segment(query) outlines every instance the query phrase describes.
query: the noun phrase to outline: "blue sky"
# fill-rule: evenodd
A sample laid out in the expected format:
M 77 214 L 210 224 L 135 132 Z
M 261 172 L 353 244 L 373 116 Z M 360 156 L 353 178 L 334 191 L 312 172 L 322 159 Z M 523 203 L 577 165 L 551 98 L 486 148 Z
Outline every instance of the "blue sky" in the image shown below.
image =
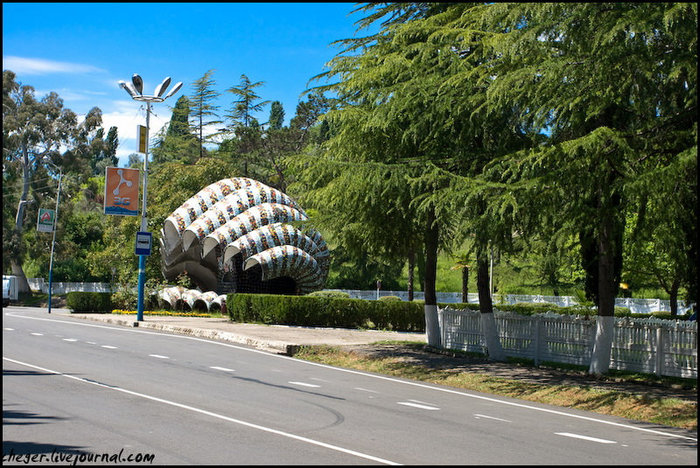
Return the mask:
M 324 65 L 340 51 L 332 41 L 357 36 L 356 22 L 363 15 L 350 13 L 357 7 L 357 3 L 3 3 L 3 70 L 10 69 L 16 73 L 18 82 L 35 87 L 37 98 L 55 90 L 64 101 L 65 106 L 82 117 L 95 105 L 103 111 L 103 127 L 118 126 L 120 166 L 125 166 L 129 154 L 136 151 L 136 125 L 145 125 L 145 104 L 134 101 L 118 85 L 119 80 L 129 81 L 135 72 L 144 79 L 144 94 L 152 94 L 156 86 L 167 76 L 172 77 L 172 85 L 182 80 L 183 88 L 166 102 L 154 105 L 151 120 L 151 136 L 171 118 L 171 108 L 182 94 L 191 95 L 193 82 L 212 68 L 222 118 L 235 97 L 225 90 L 240 83 L 240 75 L 245 73 L 252 82 L 263 81 L 264 85 L 255 89 L 263 100 L 282 101 L 287 125 L 311 77 L 325 71 Z M 269 115 L 269 104 L 257 118 L 264 123 Z

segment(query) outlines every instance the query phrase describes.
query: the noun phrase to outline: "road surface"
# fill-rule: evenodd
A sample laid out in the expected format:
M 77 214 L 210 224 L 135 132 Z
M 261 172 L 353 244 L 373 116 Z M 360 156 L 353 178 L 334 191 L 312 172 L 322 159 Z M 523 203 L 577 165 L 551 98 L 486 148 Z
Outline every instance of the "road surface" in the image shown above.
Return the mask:
M 316 364 L 239 345 L 131 328 L 97 324 L 48 314 L 42 309 L 11 307 L 3 308 L 3 463 L 22 464 L 30 457 L 48 464 L 59 457 L 81 457 L 77 461 L 126 462 L 133 464 L 577 464 L 696 465 L 697 441 L 695 433 L 590 413 Z

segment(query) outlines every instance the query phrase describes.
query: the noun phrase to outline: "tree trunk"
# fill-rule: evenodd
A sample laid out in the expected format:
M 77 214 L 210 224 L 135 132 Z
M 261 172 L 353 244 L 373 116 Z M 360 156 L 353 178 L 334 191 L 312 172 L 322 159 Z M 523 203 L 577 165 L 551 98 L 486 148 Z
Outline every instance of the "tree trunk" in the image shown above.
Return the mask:
M 489 275 L 489 257 L 485 248 L 479 248 L 477 251 L 477 286 L 479 297 L 480 319 L 481 329 L 486 345 L 488 355 L 490 360 L 495 361 L 505 361 L 506 359 L 499 339 L 494 317 L 492 300 L 490 292 Z
M 612 216 L 603 216 L 600 226 L 598 241 L 598 314 L 595 338 L 589 370 L 590 374 L 600 375 L 609 371 L 612 342 L 614 333 L 614 313 L 615 299 L 619 286 L 619 277 L 617 273 L 617 265 L 618 261 L 616 257 L 621 250 L 621 245 L 617 242 L 619 238 L 615 221 Z M 613 197 L 613 204 L 616 208 L 619 204 L 619 197 Z
M 413 301 L 414 297 L 414 280 L 415 258 L 415 253 L 413 249 L 411 249 L 408 254 L 408 300 L 409 302 Z
M 15 250 L 11 259 L 11 263 L 12 275 L 17 276 L 18 292 L 26 293 L 30 292 L 28 282 L 22 266 L 22 242 L 25 207 L 28 197 L 31 176 L 29 154 L 28 148 L 23 143 L 22 148 L 22 176 L 23 180 L 22 191 L 18 204 L 13 238 L 13 244 L 15 244 Z
M 469 268 L 468 266 L 464 266 L 463 268 L 462 266 L 462 302 L 464 303 L 468 303 L 468 286 L 469 272 Z
M 435 212 L 431 210 L 428 215 L 426 227 L 425 243 L 425 283 L 424 287 L 425 303 L 424 310 L 425 314 L 427 342 L 431 346 L 437 348 L 441 348 L 441 339 L 437 307 L 436 292 L 435 287 L 436 283 L 437 257 L 439 241 L 439 230 L 435 222 Z
M 672 317 L 678 315 L 678 293 L 680 285 L 680 278 L 677 274 L 674 279 L 669 292 L 670 298 L 670 305 Z

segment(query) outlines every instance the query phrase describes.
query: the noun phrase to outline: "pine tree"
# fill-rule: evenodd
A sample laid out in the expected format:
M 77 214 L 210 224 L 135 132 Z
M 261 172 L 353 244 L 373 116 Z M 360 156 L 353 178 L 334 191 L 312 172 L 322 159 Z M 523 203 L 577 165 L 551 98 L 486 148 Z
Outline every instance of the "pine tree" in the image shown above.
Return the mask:
M 191 117 L 195 122 L 193 126 L 197 129 L 199 146 L 199 156 L 201 159 L 204 155 L 204 144 L 212 140 L 219 134 L 218 130 L 205 135 L 205 128 L 222 123 L 217 113 L 219 106 L 214 104 L 215 99 L 221 94 L 214 90 L 215 81 L 211 77 L 214 69 L 208 71 L 200 78 L 193 83 L 194 93 L 189 97 Z

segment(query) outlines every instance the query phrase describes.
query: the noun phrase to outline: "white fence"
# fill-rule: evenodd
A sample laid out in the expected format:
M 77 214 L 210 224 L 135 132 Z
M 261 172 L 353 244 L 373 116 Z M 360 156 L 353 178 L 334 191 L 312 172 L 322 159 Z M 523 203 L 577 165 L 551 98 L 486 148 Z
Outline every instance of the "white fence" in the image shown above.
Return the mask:
M 78 282 L 52 282 L 52 294 L 65 294 L 71 292 L 111 292 L 111 287 L 110 283 Z M 32 291 L 44 293 L 48 293 L 48 281 L 46 281 L 42 278 L 28 278 L 27 280 Z
M 612 347 L 610 368 L 686 378 L 697 378 L 697 322 L 654 319 L 615 318 L 615 331 Z M 501 344 L 505 355 L 533 359 L 537 365 L 544 361 L 575 364 L 588 366 L 590 363 L 596 327 L 596 320 L 581 316 L 570 316 L 550 313 L 527 316 L 496 311 L 495 318 Z M 487 350 L 480 326 L 480 315 L 479 311 L 457 310 L 447 308 L 438 310 L 442 348 L 483 353 Z
M 571 296 L 518 295 L 501 295 L 495 294 L 493 298 L 494 304 L 537 303 L 548 303 L 564 307 L 576 305 L 577 301 Z M 628 307 L 632 313 L 648 313 L 671 310 L 669 300 L 632 298 L 616 298 L 615 307 Z M 351 298 L 374 300 L 382 296 L 396 296 L 407 302 L 408 296 L 407 291 L 349 290 L 331 290 L 347 292 Z M 437 292 L 437 303 L 449 304 L 462 302 L 462 293 L 450 292 L 452 293 Z M 692 308 L 692 304 L 686 304 L 682 301 L 678 301 L 678 314 L 684 314 Z M 467 298 L 469 303 L 479 303 L 478 293 L 470 293 Z M 415 291 L 413 299 L 424 300 L 424 292 Z

